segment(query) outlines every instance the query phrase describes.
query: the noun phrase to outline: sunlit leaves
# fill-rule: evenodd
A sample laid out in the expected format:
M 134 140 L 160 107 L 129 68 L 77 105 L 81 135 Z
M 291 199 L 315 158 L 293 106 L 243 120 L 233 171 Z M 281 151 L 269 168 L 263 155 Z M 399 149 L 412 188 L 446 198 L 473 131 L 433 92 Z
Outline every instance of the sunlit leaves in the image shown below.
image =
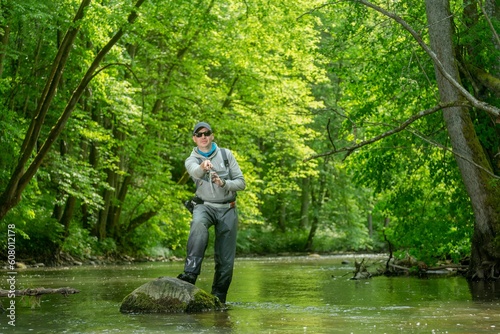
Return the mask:
M 102 208 L 103 200 L 99 191 L 100 187 L 107 187 L 106 183 L 102 181 L 98 171 L 94 170 L 91 166 L 84 162 L 75 160 L 71 157 L 61 158 L 54 155 L 51 159 L 51 165 L 50 181 L 53 186 L 57 187 L 60 193 L 64 194 L 64 197 L 58 199 L 57 204 L 63 206 L 68 195 L 73 196 L 79 199 L 88 206 L 90 211 L 95 211 Z

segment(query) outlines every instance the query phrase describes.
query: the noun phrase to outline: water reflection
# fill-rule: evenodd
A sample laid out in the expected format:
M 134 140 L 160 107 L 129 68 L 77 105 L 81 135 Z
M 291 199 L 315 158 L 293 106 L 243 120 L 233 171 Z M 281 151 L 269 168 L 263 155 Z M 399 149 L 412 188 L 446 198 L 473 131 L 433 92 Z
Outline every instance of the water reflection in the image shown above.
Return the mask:
M 468 283 L 471 293 L 473 301 L 480 301 L 487 302 L 496 301 L 500 300 L 500 281 L 481 281 L 479 282 L 470 282 Z
M 227 311 L 222 311 L 210 313 L 201 316 L 200 324 L 205 328 L 212 328 L 217 329 L 217 333 L 232 333 L 235 328 L 235 324 L 231 318 L 230 311 L 226 310 Z

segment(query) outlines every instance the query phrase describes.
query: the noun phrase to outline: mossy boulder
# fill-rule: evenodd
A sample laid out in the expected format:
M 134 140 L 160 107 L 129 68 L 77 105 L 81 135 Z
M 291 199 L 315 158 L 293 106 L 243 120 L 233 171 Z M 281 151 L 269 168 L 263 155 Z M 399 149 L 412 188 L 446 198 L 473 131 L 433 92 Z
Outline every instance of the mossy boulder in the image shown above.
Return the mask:
M 219 310 L 224 307 L 218 298 L 191 284 L 176 278 L 168 277 L 161 277 L 139 287 L 125 297 L 120 308 L 121 313 L 180 313 L 185 312 L 189 313 L 215 310 Z

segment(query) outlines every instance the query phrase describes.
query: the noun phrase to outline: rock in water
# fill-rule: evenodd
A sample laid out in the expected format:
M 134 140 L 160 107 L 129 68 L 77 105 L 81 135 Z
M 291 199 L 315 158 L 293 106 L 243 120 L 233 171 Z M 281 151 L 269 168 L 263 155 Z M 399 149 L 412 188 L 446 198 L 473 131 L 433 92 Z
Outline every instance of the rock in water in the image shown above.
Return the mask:
M 125 297 L 119 310 L 124 313 L 160 313 L 199 312 L 222 309 L 223 305 L 218 298 L 191 284 L 176 278 L 168 277 L 162 277 L 141 286 Z

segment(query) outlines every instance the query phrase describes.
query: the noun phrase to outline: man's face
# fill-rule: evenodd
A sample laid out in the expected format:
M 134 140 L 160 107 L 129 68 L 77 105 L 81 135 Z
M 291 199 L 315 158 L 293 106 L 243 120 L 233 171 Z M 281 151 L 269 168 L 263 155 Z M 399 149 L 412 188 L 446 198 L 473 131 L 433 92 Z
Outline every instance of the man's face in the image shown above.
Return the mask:
M 193 135 L 193 140 L 201 151 L 206 152 L 210 151 L 214 137 L 211 131 L 203 127 L 199 129 L 195 135 Z

